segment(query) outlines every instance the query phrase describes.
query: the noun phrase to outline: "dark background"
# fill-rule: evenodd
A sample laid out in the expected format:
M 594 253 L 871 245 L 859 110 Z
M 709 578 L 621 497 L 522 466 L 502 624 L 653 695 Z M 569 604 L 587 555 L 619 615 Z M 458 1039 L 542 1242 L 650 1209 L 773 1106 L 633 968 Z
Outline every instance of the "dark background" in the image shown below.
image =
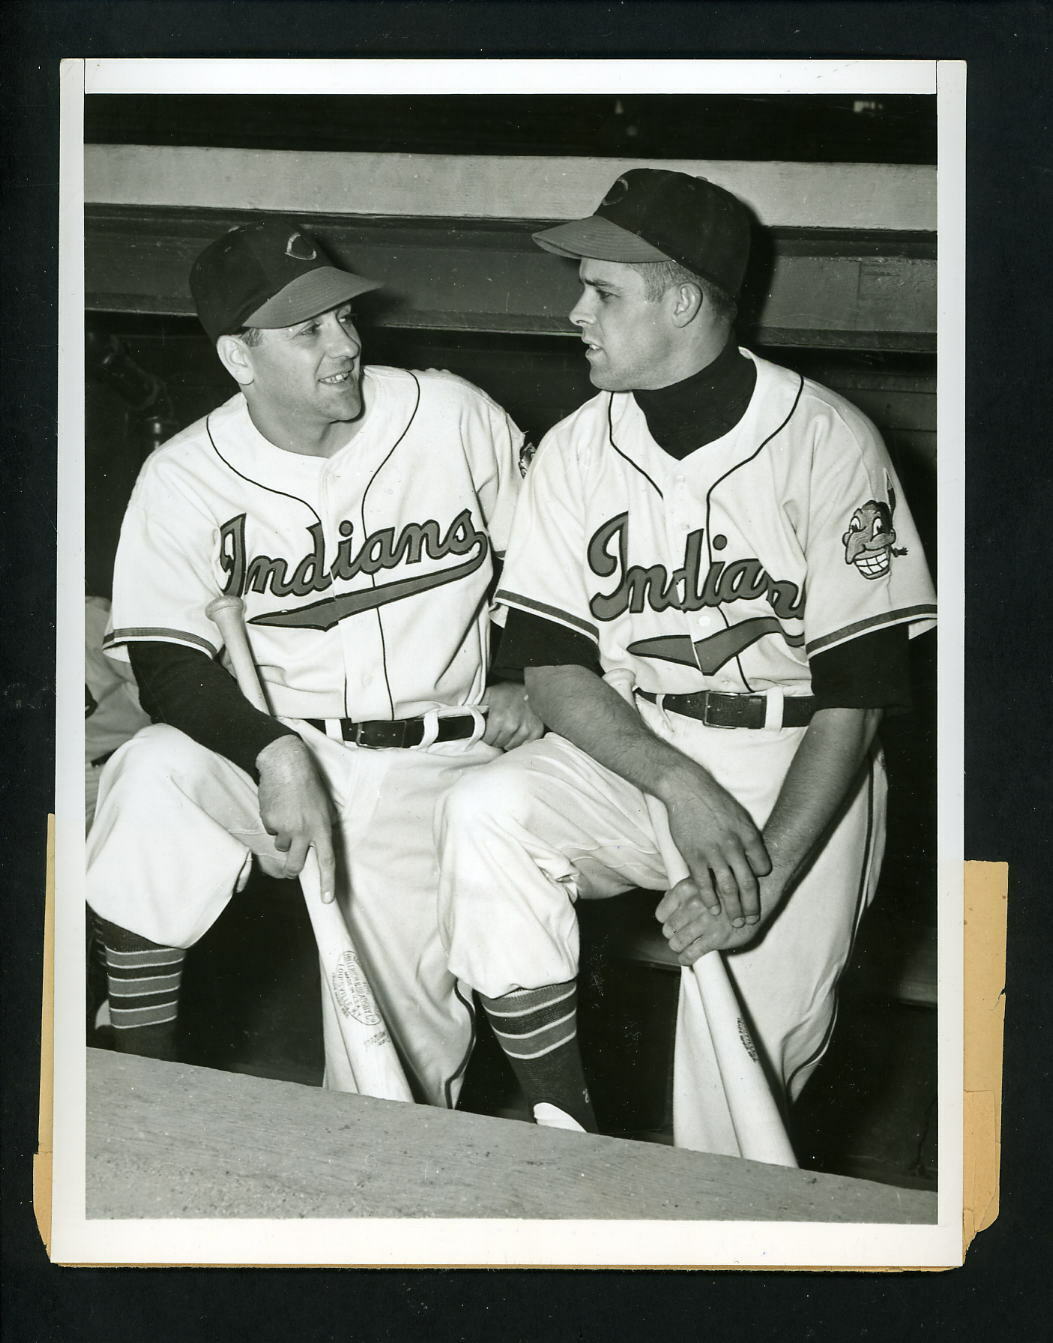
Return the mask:
M 344 152 L 456 153 L 705 159 L 932 164 L 936 162 L 935 98 L 924 96 L 623 94 L 597 95 L 403 95 L 391 100 L 381 95 L 239 96 L 233 113 L 228 95 L 92 95 L 85 103 L 85 142 L 90 143 L 202 146 Z
M 831 1338 L 1041 1335 L 1047 1325 L 1034 1284 L 1046 1281 L 1047 1097 L 1050 1005 L 1042 991 L 1048 874 L 1040 848 L 1049 791 L 1042 602 L 1047 586 L 1043 516 L 1050 483 L 1047 442 L 1049 334 L 1044 295 L 1050 270 L 1042 247 L 1049 202 L 1049 9 L 1041 4 L 635 5 L 581 4 L 64 4 L 41 1 L 8 5 L 3 139 L 4 259 L 5 536 L 11 601 L 4 698 L 8 834 L 4 855 L 6 1030 L 4 1114 L 4 1338 L 30 1341 L 100 1338 L 443 1338 L 579 1339 L 735 1330 L 751 1338 Z M 35 1142 L 44 818 L 50 807 L 53 740 L 54 454 L 58 60 L 63 55 L 201 55 L 793 56 L 962 57 L 969 59 L 969 350 L 967 389 L 967 857 L 1012 861 L 1002 1209 L 999 1221 L 974 1244 L 964 1270 L 940 1275 L 714 1275 L 362 1271 L 68 1270 L 48 1266 L 31 1223 L 30 1158 Z

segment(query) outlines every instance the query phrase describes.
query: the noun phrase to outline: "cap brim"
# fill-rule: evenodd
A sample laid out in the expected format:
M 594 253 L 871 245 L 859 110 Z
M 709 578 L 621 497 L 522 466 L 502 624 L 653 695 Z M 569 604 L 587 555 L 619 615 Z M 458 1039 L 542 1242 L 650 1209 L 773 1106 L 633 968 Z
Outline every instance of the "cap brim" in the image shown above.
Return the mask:
M 267 328 L 288 327 L 307 320 L 365 293 L 380 288 L 382 283 L 334 267 L 322 266 L 314 269 L 294 280 L 244 319 L 244 326 Z
M 533 234 L 533 239 L 541 248 L 556 254 L 570 257 L 595 259 L 630 264 L 664 261 L 672 259 L 644 239 L 598 215 L 573 221 Z

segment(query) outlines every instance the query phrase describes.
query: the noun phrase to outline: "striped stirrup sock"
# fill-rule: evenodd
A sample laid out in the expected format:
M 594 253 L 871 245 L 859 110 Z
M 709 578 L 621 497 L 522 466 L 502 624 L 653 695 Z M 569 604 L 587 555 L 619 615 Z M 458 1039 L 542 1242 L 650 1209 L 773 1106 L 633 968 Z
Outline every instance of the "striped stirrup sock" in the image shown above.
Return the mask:
M 106 946 L 106 962 L 111 1022 L 116 1031 L 161 1025 L 176 1021 L 185 951 L 174 948 L 153 947 L 136 951 L 122 951 Z
M 144 1053 L 159 1057 L 175 1057 L 174 1042 L 182 974 L 186 953 L 183 949 L 158 945 L 96 916 L 96 933 L 104 948 L 109 1004 L 109 1020 L 116 1033 L 117 1048 L 129 1052 Z
M 584 1077 L 577 1037 L 577 987 L 574 981 L 532 989 L 518 989 L 496 998 L 479 996 L 497 1040 L 509 1061 L 530 1106 L 545 1104 L 564 1110 L 587 1131 L 596 1133 L 596 1124 Z

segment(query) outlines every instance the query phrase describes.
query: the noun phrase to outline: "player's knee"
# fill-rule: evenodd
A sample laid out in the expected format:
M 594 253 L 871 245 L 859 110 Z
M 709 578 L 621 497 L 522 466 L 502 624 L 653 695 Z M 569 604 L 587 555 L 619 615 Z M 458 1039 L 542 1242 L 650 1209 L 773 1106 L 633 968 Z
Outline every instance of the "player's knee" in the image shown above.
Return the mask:
M 107 791 L 118 790 L 131 800 L 155 796 L 154 790 L 199 768 L 203 757 L 208 754 L 203 747 L 179 730 L 163 724 L 156 724 L 143 729 L 121 747 L 106 764 L 104 775 Z
M 523 818 L 529 807 L 529 788 L 521 772 L 502 767 L 503 762 L 496 762 L 494 766 L 487 766 L 464 772 L 442 800 L 439 810 L 439 835 L 444 844 L 462 842 L 496 827 L 501 828 L 511 818 Z

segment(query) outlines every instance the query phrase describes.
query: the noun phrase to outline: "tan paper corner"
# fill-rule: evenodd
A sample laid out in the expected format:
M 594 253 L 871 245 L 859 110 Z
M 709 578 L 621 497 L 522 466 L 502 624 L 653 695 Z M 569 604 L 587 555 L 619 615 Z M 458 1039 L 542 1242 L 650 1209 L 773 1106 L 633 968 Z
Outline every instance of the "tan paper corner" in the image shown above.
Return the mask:
M 1007 863 L 970 861 L 965 864 L 964 897 L 964 972 L 963 1259 L 975 1235 L 995 1222 L 999 1211 L 1000 1137 L 1008 879 Z
M 44 938 L 42 980 L 41 1038 L 38 1131 L 38 1147 L 33 1162 L 33 1205 L 39 1233 L 50 1258 L 52 1218 L 53 1096 L 54 1044 L 54 896 L 55 818 L 53 814 L 48 817 L 44 920 Z

